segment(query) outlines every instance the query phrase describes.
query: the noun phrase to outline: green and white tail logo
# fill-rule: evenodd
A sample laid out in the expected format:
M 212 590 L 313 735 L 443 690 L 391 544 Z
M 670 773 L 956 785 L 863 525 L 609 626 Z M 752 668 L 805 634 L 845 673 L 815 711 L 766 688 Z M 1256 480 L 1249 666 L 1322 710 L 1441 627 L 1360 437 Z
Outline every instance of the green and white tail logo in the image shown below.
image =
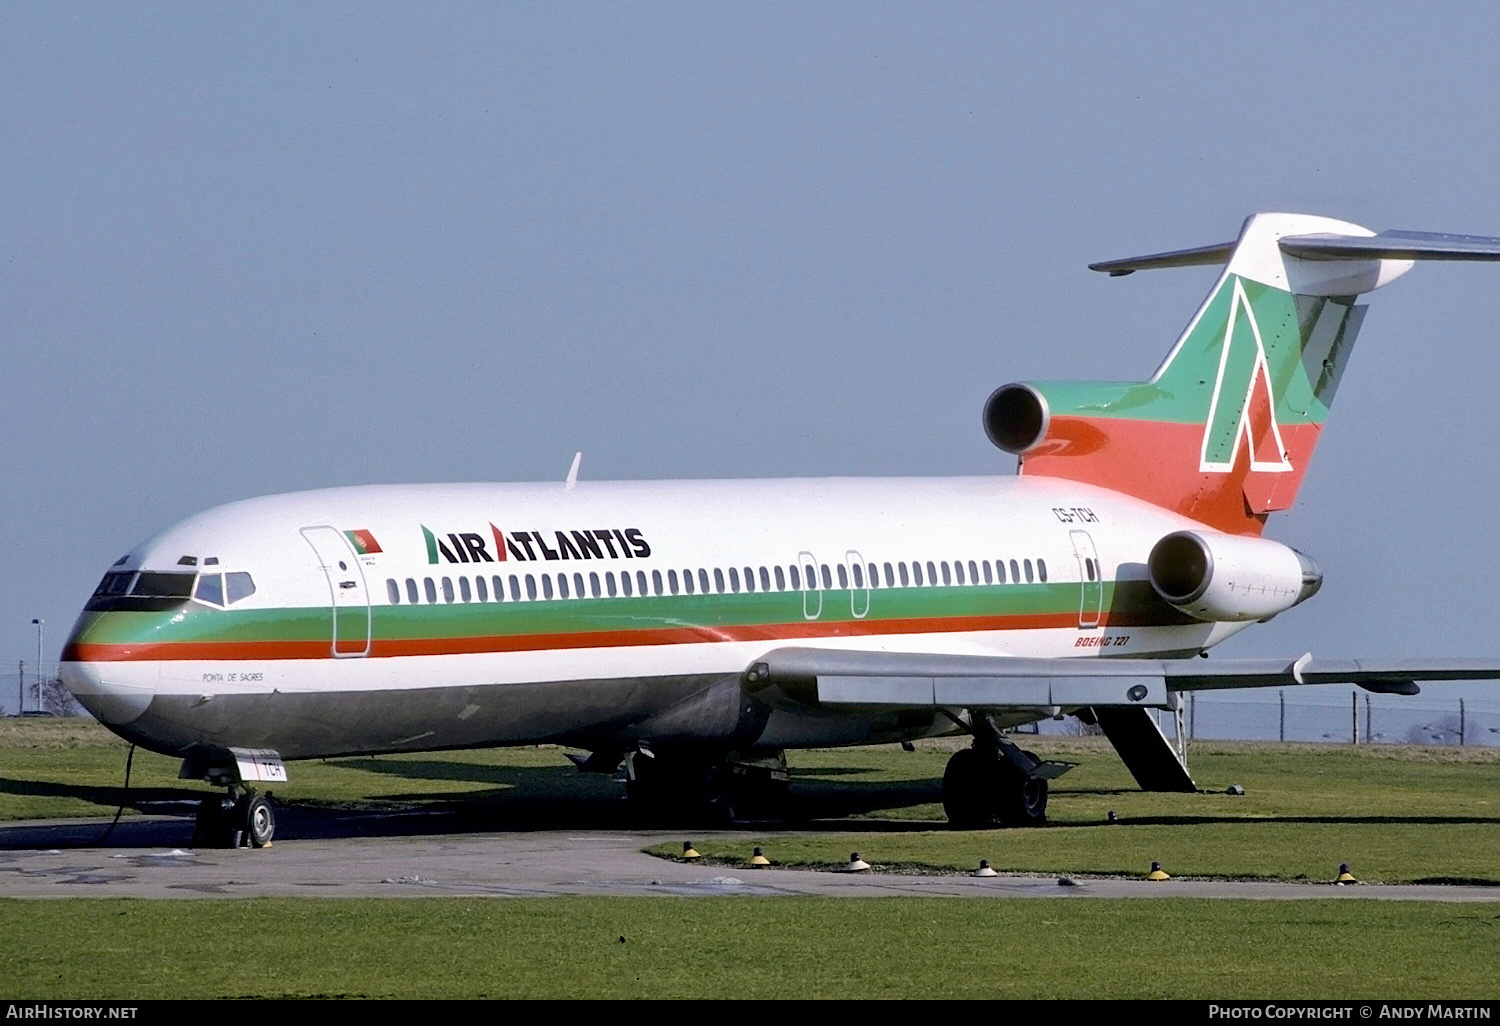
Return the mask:
M 1230 305 L 1224 328 L 1215 382 L 1202 441 L 1199 469 L 1204 472 L 1227 473 L 1234 469 L 1243 441 L 1249 449 L 1251 470 L 1261 472 L 1290 472 L 1292 468 L 1276 417 L 1277 399 L 1263 336 L 1241 278 L 1232 274 L 1226 282 L 1230 287 Z

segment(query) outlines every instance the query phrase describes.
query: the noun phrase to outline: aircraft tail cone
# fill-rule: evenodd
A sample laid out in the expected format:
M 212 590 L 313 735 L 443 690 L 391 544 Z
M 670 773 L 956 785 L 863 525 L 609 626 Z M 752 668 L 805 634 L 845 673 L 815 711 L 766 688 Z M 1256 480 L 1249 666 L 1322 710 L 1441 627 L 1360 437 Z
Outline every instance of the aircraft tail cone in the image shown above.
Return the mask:
M 764 856 L 762 847 L 756 846 L 749 861 L 750 867 L 762 868 L 771 866 L 770 861 Z
M 971 877 L 990 878 L 998 875 L 996 871 L 990 866 L 988 859 L 981 859 L 978 868 L 971 873 Z
M 1163 881 L 1171 879 L 1170 875 L 1162 870 L 1160 861 L 1153 861 L 1151 864 L 1151 870 L 1147 875 L 1147 879 L 1151 881 Z

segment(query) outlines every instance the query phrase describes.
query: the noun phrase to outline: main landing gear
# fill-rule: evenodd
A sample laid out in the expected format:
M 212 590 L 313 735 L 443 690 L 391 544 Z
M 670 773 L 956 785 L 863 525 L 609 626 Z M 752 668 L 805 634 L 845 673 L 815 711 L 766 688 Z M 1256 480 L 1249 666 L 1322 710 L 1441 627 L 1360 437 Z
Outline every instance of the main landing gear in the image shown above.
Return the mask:
M 774 803 L 785 793 L 789 779 L 784 752 L 751 757 L 733 753 L 713 755 L 682 753 L 654 753 L 644 749 L 630 753 L 625 760 L 627 798 L 636 814 L 653 822 L 668 819 L 711 824 L 728 824 L 748 809 Z
M 200 803 L 196 817 L 194 834 L 190 846 L 201 844 L 209 847 L 232 848 L 248 847 L 261 848 L 271 845 L 275 829 L 275 815 L 269 796 L 248 788 L 242 790 L 236 785 L 230 785 L 226 796 L 205 798 Z
M 981 828 L 997 824 L 1005 826 L 1039 826 L 1045 823 L 1049 788 L 1048 777 L 1057 775 L 1072 766 L 1061 763 L 1045 763 L 1032 752 L 1022 750 L 999 732 L 986 717 L 976 714 L 974 718 L 974 743 L 970 748 L 958 751 L 950 758 L 943 777 L 942 798 L 945 812 L 951 824 L 958 827 Z

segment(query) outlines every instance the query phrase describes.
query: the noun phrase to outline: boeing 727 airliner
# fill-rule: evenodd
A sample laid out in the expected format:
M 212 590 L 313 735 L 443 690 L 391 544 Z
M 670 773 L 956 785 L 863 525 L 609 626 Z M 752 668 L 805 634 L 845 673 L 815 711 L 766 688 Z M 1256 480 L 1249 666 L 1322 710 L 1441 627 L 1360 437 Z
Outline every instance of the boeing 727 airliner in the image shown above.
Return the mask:
M 1049 780 L 1067 768 L 1022 751 L 1004 729 L 1066 712 L 1100 725 L 1144 789 L 1193 790 L 1183 753 L 1168 743 L 1151 710 L 1177 710 L 1184 690 L 1338 682 L 1410 694 L 1419 680 L 1500 678 L 1500 661 L 1389 663 L 1194 659 L 1216 644 L 1313 596 L 1323 580 L 1315 560 L 1261 533 L 1268 516 L 1293 504 L 1365 312 L 1355 299 L 1401 276 L 1418 260 L 1500 260 L 1500 238 L 1372 231 L 1323 217 L 1260 213 L 1230 243 L 1093 265 L 1112 274 L 1194 264 L 1224 264 L 1216 285 L 1151 379 L 1116 383 L 1030 382 L 998 388 L 982 411 L 989 439 L 1021 460 L 1018 476 L 947 479 L 841 479 L 351 487 L 250 499 L 197 514 L 137 546 L 107 571 L 65 644 L 61 677 L 86 708 L 128 741 L 183 760 L 182 776 L 227 786 L 228 798 L 206 801 L 199 824 L 220 843 L 266 844 L 274 834 L 274 811 L 254 783 L 285 780 L 285 759 L 553 742 L 590 752 L 580 768 L 625 773 L 627 794 L 643 807 L 727 818 L 750 789 L 784 782 L 786 749 L 891 742 L 965 732 L 974 743 L 952 756 L 943 781 L 944 808 L 955 824 L 1034 824 L 1044 820 Z

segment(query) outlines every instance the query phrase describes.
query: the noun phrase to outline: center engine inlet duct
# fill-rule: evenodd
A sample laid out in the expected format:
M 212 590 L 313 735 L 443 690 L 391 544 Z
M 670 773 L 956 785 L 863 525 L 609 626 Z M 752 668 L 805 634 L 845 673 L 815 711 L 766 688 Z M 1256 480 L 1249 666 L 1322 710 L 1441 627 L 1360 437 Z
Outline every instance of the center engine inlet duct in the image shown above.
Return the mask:
M 1281 543 L 1261 538 L 1230 535 L 1208 531 L 1177 531 L 1158 540 L 1148 558 L 1149 579 L 1154 590 L 1166 602 L 1197 619 L 1211 622 L 1265 620 L 1313 596 L 1324 580 L 1321 569 L 1313 559 Z

